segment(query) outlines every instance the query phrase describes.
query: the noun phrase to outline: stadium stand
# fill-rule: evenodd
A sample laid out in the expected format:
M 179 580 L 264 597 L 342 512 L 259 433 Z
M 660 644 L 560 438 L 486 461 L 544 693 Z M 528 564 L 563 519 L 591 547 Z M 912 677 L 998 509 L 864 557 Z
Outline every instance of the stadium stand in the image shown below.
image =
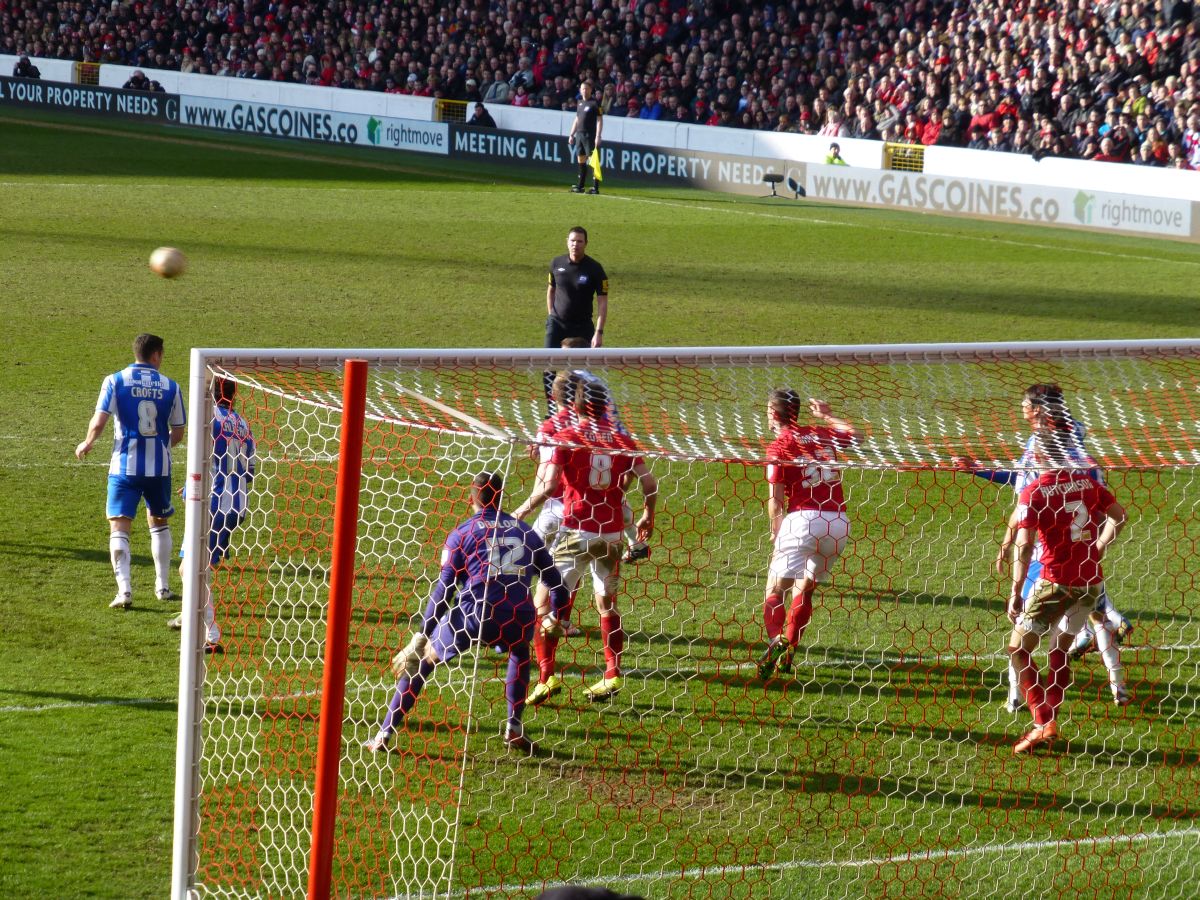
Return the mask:
M 1193 0 L 1087 2 L 1083 0 L 906 0 L 892 4 L 867 0 L 792 0 L 776 3 L 591 0 L 590 4 L 549 0 L 322 2 L 315 0 L 138 0 L 116 3 L 0 0 L 0 52 L 76 60 L 554 109 L 573 110 L 580 78 L 595 77 L 606 115 L 746 128 L 985 148 L 1009 152 L 1200 169 L 1200 17 Z

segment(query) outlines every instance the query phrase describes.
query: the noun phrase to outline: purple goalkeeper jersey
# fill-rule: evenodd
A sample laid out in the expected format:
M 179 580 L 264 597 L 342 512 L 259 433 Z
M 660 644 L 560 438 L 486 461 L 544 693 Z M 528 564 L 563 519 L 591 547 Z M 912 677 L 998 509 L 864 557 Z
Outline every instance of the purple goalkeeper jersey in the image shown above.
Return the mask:
M 460 605 L 473 607 L 481 603 L 490 607 L 501 605 L 532 610 L 532 580 L 538 576 L 551 590 L 561 585 L 561 577 L 541 539 L 532 528 L 508 514 L 490 509 L 476 514 L 454 529 L 448 537 L 442 554 L 440 575 L 426 612 L 423 631 L 428 635 L 445 609 L 451 589 L 456 589 Z

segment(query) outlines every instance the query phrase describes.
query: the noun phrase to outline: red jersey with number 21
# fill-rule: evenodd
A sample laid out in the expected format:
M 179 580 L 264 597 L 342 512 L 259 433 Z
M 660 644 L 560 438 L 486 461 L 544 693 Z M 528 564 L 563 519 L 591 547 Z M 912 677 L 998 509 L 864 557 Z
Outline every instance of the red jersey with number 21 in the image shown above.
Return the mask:
M 1070 587 L 1087 586 L 1103 582 L 1101 563 L 1095 556 L 1094 546 L 1106 517 L 1106 511 L 1115 501 L 1114 495 L 1086 473 L 1059 470 L 1043 474 L 1022 491 L 1019 498 L 1016 527 L 1036 531 L 1042 546 L 1040 558 L 1043 567 L 1041 577 L 1055 584 Z
M 568 529 L 597 533 L 620 532 L 623 528 L 623 476 L 641 461 L 636 443 L 627 435 L 617 431 L 607 420 L 583 421 L 560 431 L 554 435 L 555 443 L 581 445 L 576 447 L 557 446 L 551 461 L 562 468 L 564 513 L 563 526 Z
M 784 485 L 788 513 L 804 510 L 832 512 L 844 512 L 846 508 L 840 470 L 827 465 L 837 460 L 837 451 L 851 444 L 850 438 L 831 428 L 818 426 L 789 426 L 782 429 L 767 450 L 767 483 Z

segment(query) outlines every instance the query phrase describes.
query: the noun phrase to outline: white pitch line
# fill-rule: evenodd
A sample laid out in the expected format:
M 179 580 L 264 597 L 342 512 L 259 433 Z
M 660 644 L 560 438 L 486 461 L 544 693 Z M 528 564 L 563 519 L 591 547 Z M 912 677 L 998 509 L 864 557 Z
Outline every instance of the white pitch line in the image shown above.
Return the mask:
M 702 877 L 722 877 L 728 874 L 817 870 L 855 869 L 956 859 L 965 857 L 1088 846 L 1098 847 L 1124 843 L 1135 844 L 1200 837 L 1200 829 L 1193 828 L 1164 832 L 1111 835 L 1031 842 L 991 844 L 957 849 L 939 849 L 895 856 L 853 860 L 801 860 L 772 864 L 695 867 L 681 871 L 610 876 L 601 875 L 586 879 L 607 885 L 618 884 L 627 885 L 654 881 L 692 879 Z M 538 891 L 580 882 L 576 881 L 521 884 L 493 885 L 470 889 L 470 893 L 479 893 L 486 896 L 494 892 L 525 892 Z M 468 891 L 460 890 L 448 895 L 455 897 L 467 896 Z M 391 900 L 406 900 L 411 895 L 398 895 Z
M 176 704 L 176 698 L 172 697 L 167 699 L 141 698 L 121 700 L 89 701 L 67 702 L 42 704 L 31 706 L 10 706 L 0 707 L 0 713 L 36 713 L 66 709 L 78 709 L 120 706 L 139 706 L 157 704 Z
M 1200 260 L 1134 254 L 1028 241 L 998 238 L 991 236 L 966 234 L 960 232 L 905 228 L 904 233 L 947 239 L 959 239 L 990 243 L 997 243 L 1025 248 L 1159 263 L 1178 264 L 1195 267 L 1200 266 Z M 771 219 L 779 221 L 804 222 L 852 228 L 875 228 L 876 224 L 831 220 L 805 215 L 791 215 L 747 210 L 734 207 L 714 207 L 706 205 L 646 198 L 605 194 L 608 199 L 664 206 Z M 846 207 L 846 209 L 877 209 L 874 207 Z

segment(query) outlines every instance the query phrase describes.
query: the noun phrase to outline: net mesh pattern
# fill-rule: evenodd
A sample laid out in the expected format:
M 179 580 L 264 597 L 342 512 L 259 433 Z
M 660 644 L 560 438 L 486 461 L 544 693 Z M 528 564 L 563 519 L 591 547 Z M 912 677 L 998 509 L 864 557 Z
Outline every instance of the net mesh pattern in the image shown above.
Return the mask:
M 259 452 L 246 521 L 234 534 L 228 558 L 208 574 L 225 652 L 201 666 L 192 883 L 200 897 L 296 897 L 306 889 L 344 358 L 368 358 L 370 373 L 334 865 L 334 894 L 347 897 L 533 896 L 549 884 L 586 882 L 648 897 L 1008 896 L 1022 884 L 1053 895 L 1188 896 L 1200 874 L 1198 739 L 1200 628 L 1194 609 L 1200 450 L 1200 349 L 1187 345 L 1079 349 L 1064 348 L 620 353 L 315 354 L 309 359 L 250 352 L 209 357 L 208 375 L 233 379 Z M 482 469 L 503 474 L 509 510 L 532 491 L 535 466 L 527 451 L 548 411 L 542 372 L 583 367 L 603 381 L 660 489 L 650 559 L 620 568 L 624 688 L 606 704 L 589 703 L 582 690 L 604 671 L 603 637 L 585 588 L 572 616 L 584 633 L 561 642 L 557 659 L 566 689 L 524 716 L 536 757 L 505 750 L 505 657 L 481 647 L 438 669 L 385 754 L 366 751 L 395 686 L 388 660 L 408 638 L 436 579 L 445 535 L 470 514 L 468 483 Z M 1132 705 L 1116 707 L 1098 653 L 1075 661 L 1054 749 L 1022 758 L 1011 752 L 1030 719 L 1004 710 L 1008 587 L 992 567 L 1015 494 L 968 469 L 1012 466 L 1030 433 L 1019 403 L 1026 386 L 1057 382 L 1110 489 L 1129 512 L 1130 524 L 1105 561 L 1109 596 L 1135 627 L 1120 649 Z M 814 613 L 789 672 L 759 678 L 765 584 L 773 546 L 766 513 L 767 395 L 779 386 L 825 400 L 862 435 L 833 465 L 845 487 L 851 539 L 816 596 Z

